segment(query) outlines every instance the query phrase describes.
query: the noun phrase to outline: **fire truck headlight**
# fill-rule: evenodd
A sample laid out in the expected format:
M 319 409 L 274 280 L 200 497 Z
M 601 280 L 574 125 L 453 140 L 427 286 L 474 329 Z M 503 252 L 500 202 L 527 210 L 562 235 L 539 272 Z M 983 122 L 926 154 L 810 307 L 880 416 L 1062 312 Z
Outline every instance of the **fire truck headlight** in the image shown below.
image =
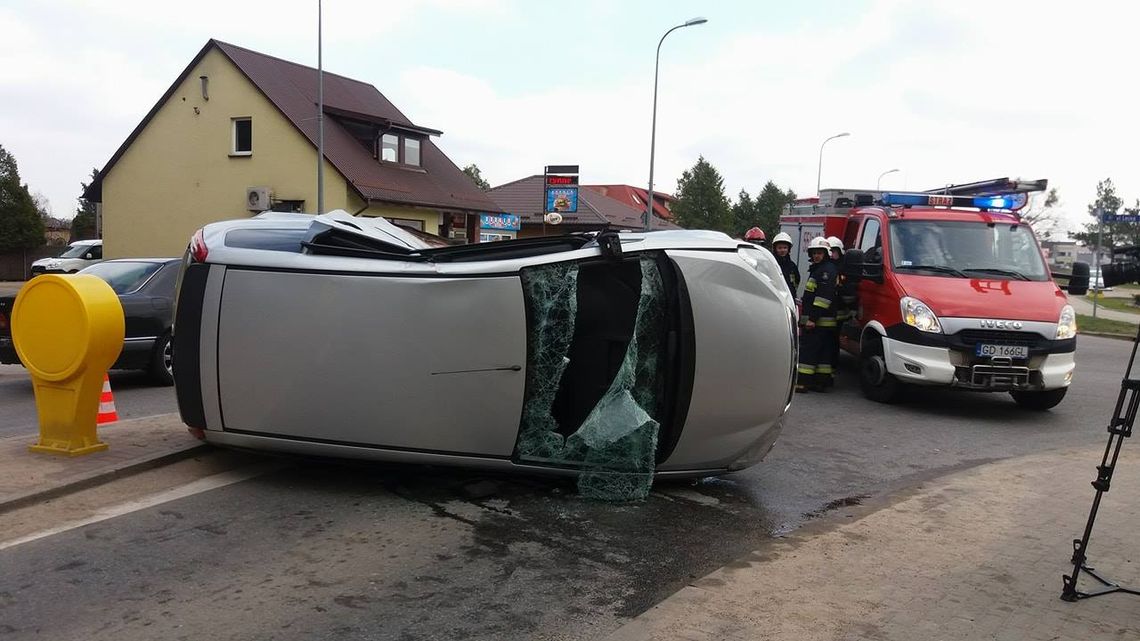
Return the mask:
M 1056 340 L 1074 338 L 1077 332 L 1076 315 L 1073 306 L 1066 305 L 1062 308 L 1056 332 Z
M 939 320 L 932 310 L 920 300 L 909 297 L 903 297 L 900 302 L 903 321 L 921 331 L 931 333 L 943 333 Z

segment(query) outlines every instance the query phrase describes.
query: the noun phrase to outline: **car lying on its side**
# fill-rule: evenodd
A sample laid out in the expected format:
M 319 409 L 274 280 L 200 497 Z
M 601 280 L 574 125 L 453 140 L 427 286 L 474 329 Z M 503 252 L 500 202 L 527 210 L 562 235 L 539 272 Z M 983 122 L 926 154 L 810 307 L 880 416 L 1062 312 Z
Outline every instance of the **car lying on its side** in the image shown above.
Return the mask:
M 71 243 L 69 247 L 57 257 L 40 259 L 33 262 L 30 269 L 32 276 L 48 273 L 76 273 L 90 266 L 102 261 L 102 239 L 93 239 L 91 240 L 82 240 Z
M 124 311 L 125 321 L 125 337 L 123 349 L 111 369 L 145 370 L 154 382 L 161 385 L 170 385 L 174 382 L 171 366 L 171 333 L 175 288 L 181 260 L 176 258 L 137 259 L 120 259 L 104 261 L 86 268 L 79 273 L 94 275 L 106 281 L 117 294 Z M 12 340 L 10 321 L 15 296 L 0 297 L 0 363 L 21 364 Z
M 708 475 L 739 469 L 758 462 L 773 445 L 790 402 L 796 363 L 795 303 L 771 254 L 717 232 L 589 233 L 436 248 L 383 219 L 334 212 L 323 216 L 265 213 L 251 219 L 213 223 L 195 233 L 180 282 L 174 337 L 175 384 L 182 420 L 213 444 L 308 454 L 582 474 L 590 470 L 649 475 Z

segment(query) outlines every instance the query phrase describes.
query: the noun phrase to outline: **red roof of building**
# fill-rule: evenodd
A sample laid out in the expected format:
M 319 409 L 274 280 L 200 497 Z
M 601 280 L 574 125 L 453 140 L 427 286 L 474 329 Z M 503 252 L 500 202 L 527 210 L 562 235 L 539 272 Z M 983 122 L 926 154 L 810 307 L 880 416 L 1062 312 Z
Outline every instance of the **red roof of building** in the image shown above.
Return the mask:
M 583 185 L 583 187 L 617 200 L 640 210 L 644 211 L 648 197 L 648 189 L 628 185 L 616 184 L 606 184 L 602 185 Z M 654 211 L 657 217 L 666 220 L 672 220 L 673 216 L 670 210 L 672 203 L 675 199 L 672 195 L 654 191 Z
M 360 197 L 366 200 L 479 212 L 497 210 L 494 203 L 453 163 L 431 142 L 430 137 L 442 132 L 415 125 L 372 85 L 324 71 L 324 156 L 345 178 Z M 221 51 L 279 111 L 316 147 L 319 127 L 315 115 L 317 100 L 317 70 L 212 39 L 204 47 L 126 140 L 93 182 L 85 197 L 100 201 L 102 179 L 199 61 L 214 47 Z M 341 119 L 423 135 L 420 168 L 379 161 L 342 126 Z
M 611 227 L 619 229 L 641 229 L 644 209 L 640 210 L 590 188 L 581 188 L 579 194 L 577 213 L 565 213 L 560 227 L 572 228 L 576 231 Z M 523 225 L 542 225 L 545 205 L 545 195 L 542 175 L 534 175 L 495 187 L 488 194 L 501 210 L 520 216 Z M 664 220 L 658 220 L 654 222 L 654 229 L 680 229 L 674 223 Z

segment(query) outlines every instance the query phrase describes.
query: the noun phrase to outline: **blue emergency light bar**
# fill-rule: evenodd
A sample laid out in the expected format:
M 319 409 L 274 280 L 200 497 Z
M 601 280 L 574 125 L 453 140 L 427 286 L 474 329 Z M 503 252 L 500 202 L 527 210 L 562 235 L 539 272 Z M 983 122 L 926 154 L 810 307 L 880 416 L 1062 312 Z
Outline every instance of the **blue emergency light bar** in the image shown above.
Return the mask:
M 1017 210 L 1024 206 L 1027 199 L 1025 194 L 1020 193 L 990 196 L 959 196 L 940 194 L 918 193 L 883 193 L 881 197 L 882 204 L 889 206 L 927 206 L 966 207 L 987 210 Z

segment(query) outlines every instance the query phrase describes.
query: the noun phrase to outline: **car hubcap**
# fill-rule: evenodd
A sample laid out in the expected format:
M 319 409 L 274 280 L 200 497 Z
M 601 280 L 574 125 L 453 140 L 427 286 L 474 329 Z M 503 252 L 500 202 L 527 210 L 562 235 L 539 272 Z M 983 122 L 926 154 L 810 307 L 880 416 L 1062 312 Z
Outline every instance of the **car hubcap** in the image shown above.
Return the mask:
M 164 347 L 163 354 L 163 363 L 166 370 L 169 374 L 172 374 L 172 342 L 168 340 Z

